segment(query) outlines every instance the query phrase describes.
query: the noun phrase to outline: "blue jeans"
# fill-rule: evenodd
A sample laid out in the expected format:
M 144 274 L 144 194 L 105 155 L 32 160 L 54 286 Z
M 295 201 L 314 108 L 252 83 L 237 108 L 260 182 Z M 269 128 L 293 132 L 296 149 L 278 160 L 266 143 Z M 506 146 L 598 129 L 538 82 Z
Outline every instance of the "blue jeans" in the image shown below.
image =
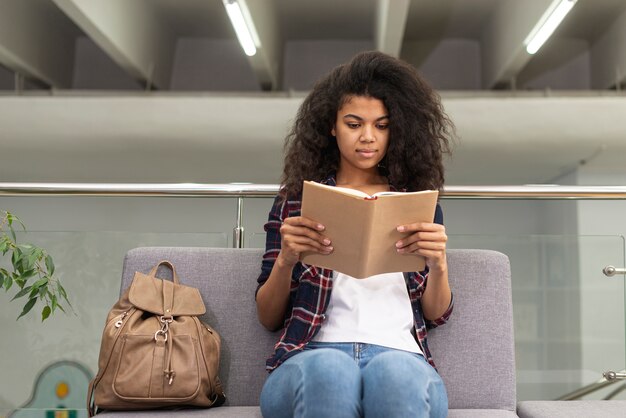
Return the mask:
M 448 408 L 447 394 L 442 379 L 422 355 L 371 344 L 357 343 L 332 343 L 310 342 L 304 351 L 291 357 L 270 374 L 263 388 L 260 401 L 263 418 L 349 418 L 363 417 L 406 418 L 419 417 L 442 418 L 447 416 Z

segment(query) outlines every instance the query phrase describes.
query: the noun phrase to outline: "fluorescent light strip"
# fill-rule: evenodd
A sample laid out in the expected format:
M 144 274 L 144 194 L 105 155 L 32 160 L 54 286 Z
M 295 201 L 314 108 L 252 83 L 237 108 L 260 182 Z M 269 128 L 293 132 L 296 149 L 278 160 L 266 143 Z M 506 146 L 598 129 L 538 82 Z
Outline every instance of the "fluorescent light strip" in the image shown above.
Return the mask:
M 542 18 L 525 41 L 527 52 L 532 55 L 536 53 L 556 29 L 578 0 L 557 0 L 550 6 Z M 554 5 L 559 2 L 555 8 Z
M 235 0 L 223 0 L 224 6 L 233 26 L 240 44 L 247 56 L 253 56 L 256 54 L 257 50 L 254 40 L 255 36 L 253 36 L 251 31 L 246 22 L 239 3 Z

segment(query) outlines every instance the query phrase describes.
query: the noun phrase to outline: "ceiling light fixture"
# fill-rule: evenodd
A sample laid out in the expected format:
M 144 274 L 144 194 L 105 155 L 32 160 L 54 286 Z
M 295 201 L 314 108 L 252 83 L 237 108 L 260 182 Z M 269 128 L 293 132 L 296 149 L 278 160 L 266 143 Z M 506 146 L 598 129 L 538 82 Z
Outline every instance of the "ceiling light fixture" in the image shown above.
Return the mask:
M 529 54 L 535 54 L 552 34 L 572 8 L 576 4 L 577 0 L 554 0 L 524 42 L 526 49 Z
M 233 27 L 235 31 L 240 44 L 247 56 L 254 56 L 260 46 L 260 42 L 255 28 L 248 9 L 245 0 L 222 0 Z

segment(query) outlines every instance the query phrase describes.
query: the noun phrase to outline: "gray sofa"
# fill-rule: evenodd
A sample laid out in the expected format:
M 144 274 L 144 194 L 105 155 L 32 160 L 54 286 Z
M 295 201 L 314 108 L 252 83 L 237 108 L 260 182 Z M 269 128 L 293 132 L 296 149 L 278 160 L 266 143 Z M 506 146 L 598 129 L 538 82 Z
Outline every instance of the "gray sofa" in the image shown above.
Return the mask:
M 449 417 L 485 418 L 516 417 L 515 371 L 509 259 L 501 253 L 482 250 L 449 250 L 448 257 L 451 284 L 455 297 L 455 310 L 450 323 L 429 332 L 429 344 L 448 391 L 450 406 Z M 147 272 L 160 260 L 167 259 L 174 263 L 182 283 L 194 286 L 200 290 L 207 308 L 204 320 L 215 328 L 222 336 L 222 351 L 220 374 L 227 397 L 226 405 L 206 410 L 175 410 L 128 412 L 105 411 L 102 415 L 120 418 L 151 417 L 167 418 L 198 417 L 262 417 L 258 406 L 260 390 L 267 375 L 264 365 L 279 335 L 265 330 L 257 321 L 254 294 L 261 263 L 262 249 L 237 249 L 162 247 L 146 247 L 129 251 L 124 262 L 122 289 L 130 285 L 135 271 Z M 575 416 L 571 415 L 554 415 L 555 411 L 538 402 L 521 405 L 524 417 Z M 158 277 L 168 277 L 169 271 L 163 267 Z M 583 416 L 626 416 L 622 415 L 596 415 L 592 413 Z

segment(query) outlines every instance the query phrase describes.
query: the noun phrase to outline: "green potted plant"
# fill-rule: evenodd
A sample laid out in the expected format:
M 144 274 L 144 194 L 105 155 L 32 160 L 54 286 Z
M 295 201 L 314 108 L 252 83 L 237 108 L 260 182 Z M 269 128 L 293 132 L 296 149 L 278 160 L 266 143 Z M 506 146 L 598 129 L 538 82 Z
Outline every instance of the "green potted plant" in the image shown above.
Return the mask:
M 21 220 L 11 213 L 6 211 L 0 211 L 0 258 L 9 257 L 11 266 L 10 270 L 0 267 L 0 289 L 4 289 L 6 294 L 12 289 L 18 290 L 11 300 L 26 298 L 27 300 L 18 319 L 29 313 L 38 302 L 42 305 L 41 316 L 43 322 L 58 309 L 65 312 L 64 303 L 71 308 L 66 292 L 58 279 L 54 276 L 55 266 L 52 258 L 45 249 L 28 243 L 18 243 L 14 227 L 18 223 L 25 232 L 27 230 Z

